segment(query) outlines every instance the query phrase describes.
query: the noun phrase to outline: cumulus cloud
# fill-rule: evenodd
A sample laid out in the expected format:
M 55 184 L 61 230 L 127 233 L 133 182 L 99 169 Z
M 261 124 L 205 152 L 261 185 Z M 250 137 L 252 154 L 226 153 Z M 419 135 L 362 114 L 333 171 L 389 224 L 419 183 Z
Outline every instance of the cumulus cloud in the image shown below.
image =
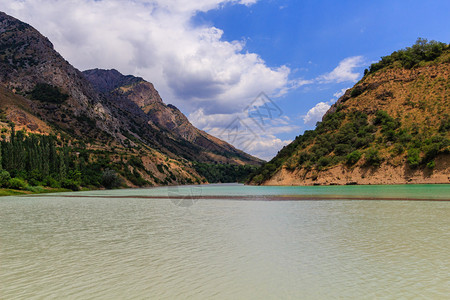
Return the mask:
M 287 66 L 268 67 L 265 62 L 258 54 L 245 51 L 245 41 L 222 41 L 223 30 L 212 26 L 193 26 L 190 19 L 197 13 L 219 8 L 227 3 L 245 5 L 251 5 L 258 0 L 137 0 L 131 1 L 113 0 L 103 1 L 85 0 L 81 1 L 57 0 L 0 0 L 2 10 L 34 26 L 51 40 L 59 52 L 79 69 L 100 68 L 115 68 L 123 73 L 141 76 L 154 83 L 166 102 L 175 104 L 186 111 L 192 111 L 201 107 L 208 113 L 217 113 L 225 109 L 230 113 L 239 111 L 259 93 L 263 86 L 266 93 L 275 94 L 287 87 L 290 70 Z
M 318 82 L 323 83 L 340 83 L 348 81 L 352 82 L 356 82 L 361 75 L 360 73 L 354 72 L 354 69 L 363 65 L 365 59 L 361 56 L 356 56 L 350 57 L 343 59 L 336 68 L 330 72 L 320 76 L 317 78 Z
M 329 103 L 322 102 L 317 103 L 314 107 L 310 109 L 304 118 L 304 123 L 309 125 L 313 125 L 315 124 L 322 119 L 323 115 L 327 112 L 330 107 Z
M 274 115 L 270 116 L 266 115 L 264 119 L 264 123 L 258 118 L 250 114 L 246 111 L 234 114 L 206 114 L 200 109 L 189 115 L 189 118 L 194 125 L 198 127 L 203 128 L 211 134 L 232 144 L 238 148 L 243 150 L 263 159 L 268 160 L 275 156 L 280 149 L 291 142 L 291 140 L 283 140 L 277 137 L 277 134 L 283 133 L 298 132 L 300 128 L 296 125 L 292 125 L 289 118 L 283 115 L 279 116 Z
M 306 85 L 348 81 L 356 81 L 359 75 L 353 70 L 364 61 L 360 56 L 344 59 L 333 71 L 313 79 L 291 78 L 291 69 L 285 65 L 270 67 L 258 54 L 246 51 L 244 40 L 230 41 L 223 40 L 223 30 L 210 25 L 193 26 L 191 19 L 198 13 L 220 8 L 226 4 L 251 6 L 258 0 L 135 0 L 131 1 L 115 0 L 0 0 L 0 6 L 3 11 L 32 25 L 51 40 L 56 48 L 68 61 L 81 70 L 93 68 L 117 69 L 122 73 L 140 76 L 153 83 L 166 103 L 174 104 L 187 114 L 194 125 L 214 135 L 221 135 L 234 120 L 242 120 L 249 124 L 253 121 L 244 110 L 262 90 L 271 96 L 278 97 Z M 290 141 L 277 138 L 277 134 L 300 129 L 283 116 L 278 115 L 262 126 L 251 125 L 247 131 L 250 137 L 257 136 L 250 146 L 241 144 L 231 138 L 220 136 L 240 149 L 243 145 L 253 155 L 268 159 Z M 305 116 L 305 123 L 315 122 L 324 112 L 324 106 L 316 106 Z M 242 131 L 240 137 L 246 137 Z

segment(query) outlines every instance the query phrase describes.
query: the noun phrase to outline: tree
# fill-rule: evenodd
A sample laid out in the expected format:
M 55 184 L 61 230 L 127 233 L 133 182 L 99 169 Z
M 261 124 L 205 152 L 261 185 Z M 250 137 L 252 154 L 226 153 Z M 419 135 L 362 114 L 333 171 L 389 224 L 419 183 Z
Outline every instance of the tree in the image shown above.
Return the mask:
M 102 175 L 101 182 L 104 187 L 108 189 L 116 188 L 120 187 L 121 183 L 121 182 L 120 178 L 115 171 L 110 169 L 106 169 L 103 173 Z

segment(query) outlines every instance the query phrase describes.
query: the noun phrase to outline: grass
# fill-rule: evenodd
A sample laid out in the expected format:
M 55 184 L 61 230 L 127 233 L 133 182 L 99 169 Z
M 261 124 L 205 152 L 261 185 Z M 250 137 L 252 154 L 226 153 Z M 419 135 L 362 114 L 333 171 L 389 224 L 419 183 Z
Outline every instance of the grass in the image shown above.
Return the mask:
M 62 188 L 58 188 L 40 187 L 41 188 L 37 188 L 30 190 L 18 190 L 10 189 L 0 188 L 0 196 L 12 196 L 23 195 L 38 194 L 51 193 L 68 192 L 72 190 Z

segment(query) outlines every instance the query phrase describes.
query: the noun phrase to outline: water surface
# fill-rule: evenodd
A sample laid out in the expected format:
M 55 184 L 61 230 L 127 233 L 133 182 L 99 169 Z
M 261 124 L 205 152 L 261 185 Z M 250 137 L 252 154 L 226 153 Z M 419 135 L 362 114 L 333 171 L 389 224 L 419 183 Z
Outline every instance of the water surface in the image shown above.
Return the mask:
M 88 192 L 0 198 L 0 299 L 186 299 L 366 299 L 381 298 L 388 299 L 409 298 L 446 299 L 450 293 L 450 185 L 290 187 L 253 187 L 230 185 L 213 185 L 198 187 L 184 187 Z M 321 198 L 321 201 L 289 201 L 298 196 L 302 200 Z M 382 201 L 394 198 L 399 201 Z M 370 198 L 379 200 L 357 200 Z

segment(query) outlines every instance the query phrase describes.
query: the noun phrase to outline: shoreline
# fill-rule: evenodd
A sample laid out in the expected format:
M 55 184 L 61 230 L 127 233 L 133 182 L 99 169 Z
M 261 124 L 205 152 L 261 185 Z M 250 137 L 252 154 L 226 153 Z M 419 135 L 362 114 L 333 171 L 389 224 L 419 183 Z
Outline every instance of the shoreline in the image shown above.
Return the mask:
M 44 188 L 37 191 L 7 189 L 3 188 L 0 189 L 0 197 L 15 196 L 59 197 L 64 198 L 94 198 L 129 199 L 133 198 L 144 199 L 170 199 L 175 200 L 179 199 L 214 200 L 232 200 L 255 201 L 316 201 L 339 200 L 351 201 L 355 200 L 378 201 L 439 201 L 450 202 L 450 197 L 444 198 L 429 198 L 419 197 L 415 198 L 407 197 L 395 197 L 348 195 L 318 194 L 320 195 L 304 194 L 270 195 L 194 195 L 143 195 L 118 196 L 110 195 L 52 195 L 58 193 L 98 191 L 118 191 L 126 189 L 133 190 L 157 188 L 184 187 L 194 186 L 195 187 L 210 186 L 215 184 L 204 184 L 200 185 L 182 185 L 172 186 L 172 185 L 152 187 L 126 188 L 122 188 L 110 190 L 96 189 L 83 189 L 79 191 L 75 191 L 60 188 L 56 189 L 50 188 Z M 405 184 L 369 184 L 347 185 L 355 187 L 394 186 L 405 186 L 434 185 L 450 185 L 449 183 L 407 183 Z M 303 185 L 262 185 L 258 187 L 306 187 L 312 188 L 317 187 L 341 187 L 345 185 L 323 185 L 319 186 Z M 257 187 L 257 185 L 245 184 L 248 186 Z M 228 185 L 233 183 L 219 184 L 216 185 Z

